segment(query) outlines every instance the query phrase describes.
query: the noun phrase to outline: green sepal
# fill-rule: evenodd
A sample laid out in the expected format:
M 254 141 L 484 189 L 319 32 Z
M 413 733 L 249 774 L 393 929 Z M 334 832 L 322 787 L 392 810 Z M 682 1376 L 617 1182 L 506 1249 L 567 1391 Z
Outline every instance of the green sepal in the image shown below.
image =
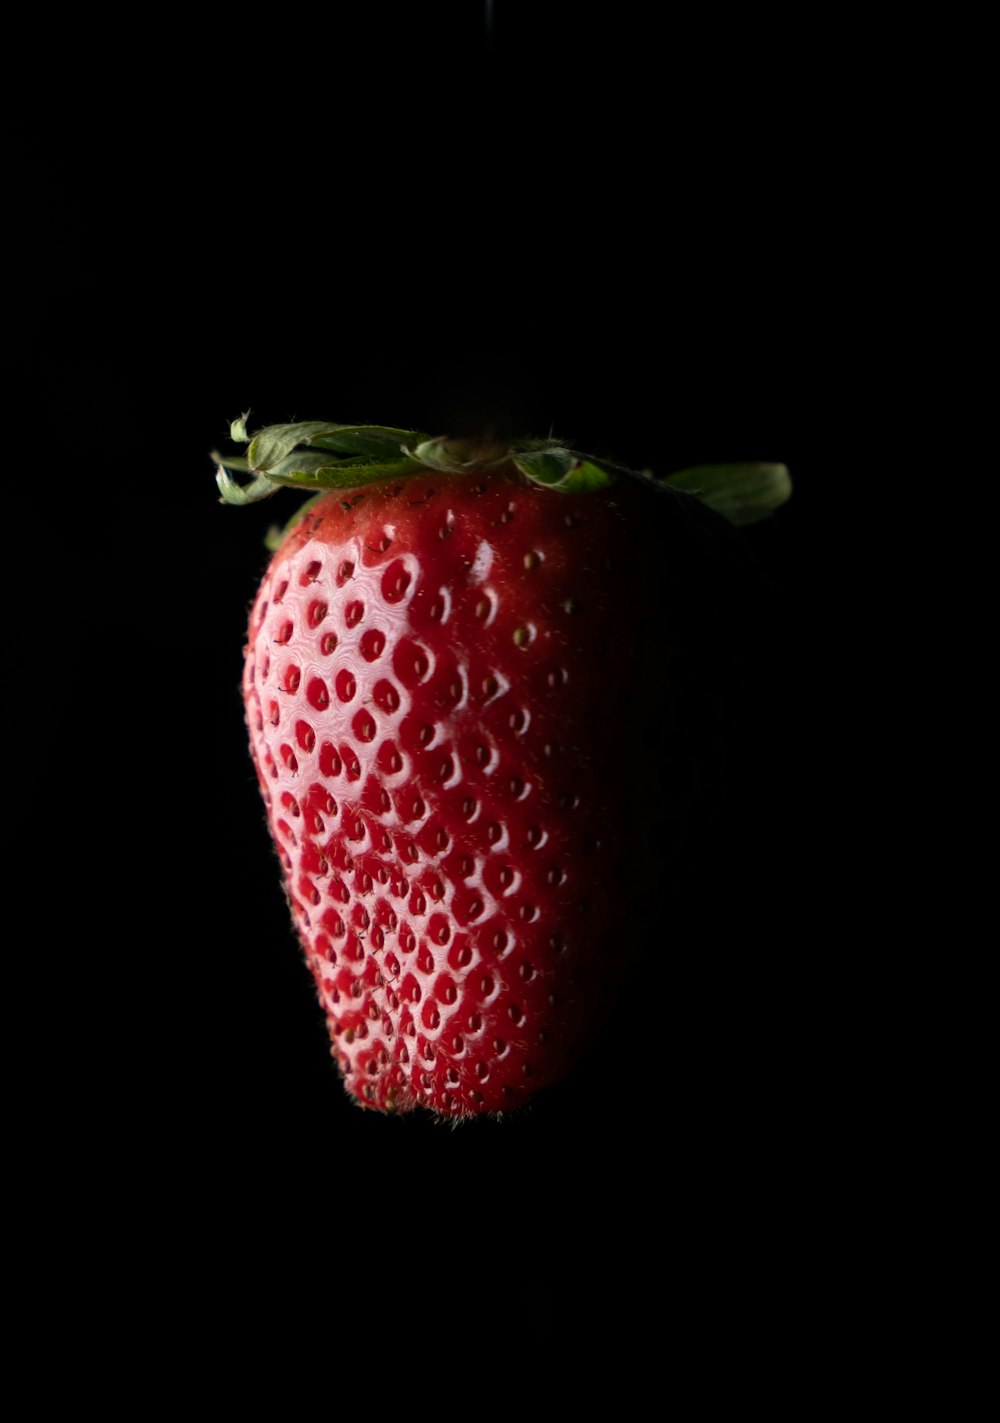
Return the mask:
M 245 456 L 224 456 L 214 449 L 210 457 L 216 464 L 230 470 L 237 470 L 245 474 L 251 474 L 249 462 Z
M 236 505 L 245 505 L 257 502 L 274 494 L 281 485 L 287 483 L 299 484 L 310 478 L 313 470 L 328 463 L 328 456 L 318 452 L 303 451 L 289 456 L 274 469 L 258 475 L 245 485 L 238 484 L 229 473 L 229 468 L 236 468 L 245 473 L 255 473 L 249 467 L 249 460 L 245 457 L 236 457 L 223 461 L 217 456 L 218 469 L 216 478 L 224 502 Z M 302 478 L 297 477 L 301 470 Z
M 605 487 L 613 483 L 613 475 L 591 460 L 562 447 L 551 447 L 535 450 L 512 452 L 514 465 L 532 482 L 565 493 L 591 492 Z
M 241 505 L 267 498 L 283 485 L 314 490 L 350 489 L 431 469 L 443 472 L 469 472 L 510 463 L 530 482 L 563 493 L 591 492 L 608 487 L 619 476 L 642 479 L 657 489 L 695 497 L 735 525 L 751 524 L 765 518 L 789 498 L 793 488 L 786 465 L 766 462 L 707 465 L 688 468 L 660 480 L 562 446 L 555 439 L 531 440 L 509 450 L 446 437 L 430 438 L 420 432 L 378 425 L 348 425 L 325 422 L 299 422 L 267 427 L 250 438 L 246 413 L 231 423 L 232 439 L 248 444 L 247 455 L 224 460 L 216 454 L 217 480 L 224 503 Z M 253 477 L 242 485 L 228 472 L 232 469 Z M 330 453 L 344 457 L 330 460 Z
M 251 438 L 246 427 L 247 414 L 231 423 L 231 438 L 249 444 L 247 455 L 224 461 L 216 455 L 219 471 L 217 478 L 224 503 L 247 504 L 266 498 L 282 485 L 316 489 L 344 489 L 413 472 L 419 465 L 406 449 L 407 442 L 419 442 L 427 439 L 420 432 L 376 425 L 349 425 L 327 422 L 298 422 L 266 427 Z M 226 465 L 255 477 L 241 486 L 227 472 Z M 331 454 L 341 454 L 345 458 L 332 461 Z
M 472 459 L 466 459 L 462 456 L 468 453 L 468 449 L 462 442 L 444 436 L 421 440 L 411 451 L 407 446 L 407 453 L 412 453 L 412 457 L 419 465 L 441 472 L 454 472 L 471 469 L 483 462 Z
M 761 462 L 707 465 L 688 468 L 666 477 L 665 484 L 694 496 L 735 525 L 748 525 L 768 517 L 791 497 L 792 485 L 788 469 L 784 464 Z
M 412 458 L 398 455 L 393 459 L 371 460 L 366 458 L 346 459 L 333 464 L 321 462 L 313 466 L 312 460 L 324 458 L 313 452 L 304 452 L 290 457 L 279 466 L 269 471 L 266 478 L 277 485 L 285 485 L 307 489 L 350 489 L 412 473 L 420 467 Z
M 256 434 L 249 443 L 248 456 L 251 468 L 256 472 L 269 474 L 281 467 L 289 455 L 301 446 L 315 446 L 351 457 L 362 456 L 379 460 L 398 458 L 403 441 L 421 438 L 420 433 L 378 426 L 353 426 L 320 422 L 299 422 L 267 427 Z
M 260 476 L 246 485 L 241 485 L 233 479 L 225 465 L 219 463 L 217 469 L 216 478 L 222 501 L 230 505 L 244 506 L 267 498 L 276 493 L 279 486 L 266 477 Z
M 396 428 L 371 425 L 344 426 L 339 427 L 335 434 L 316 436 L 308 443 L 345 455 L 363 455 L 381 457 L 399 453 L 406 442 L 423 438 L 419 432 Z

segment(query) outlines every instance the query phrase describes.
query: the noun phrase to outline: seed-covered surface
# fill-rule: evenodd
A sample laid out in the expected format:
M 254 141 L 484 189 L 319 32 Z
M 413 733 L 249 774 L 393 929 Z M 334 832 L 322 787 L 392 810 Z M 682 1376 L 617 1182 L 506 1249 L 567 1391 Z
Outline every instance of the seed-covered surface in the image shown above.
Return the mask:
M 362 492 L 330 494 L 283 543 L 263 581 L 251 617 L 244 686 L 253 753 L 292 908 L 348 1089 L 362 1104 L 393 1111 L 425 1106 L 449 1116 L 510 1109 L 564 1073 L 584 1045 L 630 952 L 638 876 L 646 875 L 650 825 L 641 801 L 657 799 L 654 784 L 670 729 L 660 721 L 663 651 L 634 607 L 633 574 L 608 575 L 608 563 L 631 560 L 637 531 L 618 499 L 555 495 L 499 473 L 476 478 L 429 474 Z

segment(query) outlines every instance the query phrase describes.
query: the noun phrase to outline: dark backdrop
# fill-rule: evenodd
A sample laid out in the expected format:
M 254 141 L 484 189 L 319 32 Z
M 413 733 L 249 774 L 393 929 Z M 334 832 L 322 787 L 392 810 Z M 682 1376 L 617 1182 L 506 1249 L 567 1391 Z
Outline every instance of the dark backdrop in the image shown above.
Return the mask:
M 52 889 L 73 908 L 57 947 L 75 986 L 47 1023 L 43 1055 L 54 1117 L 98 1218 L 169 1272 L 174 1254 L 228 1304 L 276 1270 L 334 1296 L 346 1277 L 375 1310 L 396 1299 L 402 1265 L 442 1309 L 515 1319 L 519 1346 L 559 1353 L 582 1333 L 629 1349 L 660 1340 L 668 1318 L 716 1318 L 712 1281 L 745 1319 L 774 1291 L 791 1298 L 831 1251 L 830 1197 L 852 1056 L 837 1023 L 843 1000 L 836 897 L 845 869 L 837 814 L 839 662 L 828 632 L 845 559 L 837 530 L 842 485 L 872 393 L 879 324 L 858 309 L 856 276 L 872 258 L 856 235 L 871 181 L 812 49 L 793 56 L 761 25 L 713 39 L 570 12 L 541 21 L 498 0 L 491 42 L 470 5 L 379 35 L 298 34 L 292 62 L 258 34 L 246 58 L 211 48 L 154 73 L 146 56 L 98 93 L 79 90 L 57 118 L 28 110 L 12 126 L 14 164 L 41 215 L 26 240 L 17 363 L 30 374 L 54 497 L 39 525 L 34 490 L 22 510 L 58 574 L 47 616 L 59 642 L 52 739 L 64 876 Z M 769 593 L 773 628 L 760 674 L 753 740 L 683 885 L 664 885 L 665 922 L 676 912 L 668 983 L 636 984 L 636 1006 L 579 1077 L 519 1117 L 454 1129 L 362 1113 L 341 1091 L 308 975 L 291 932 L 245 746 L 238 687 L 244 627 L 274 506 L 235 511 L 217 504 L 209 453 L 245 409 L 257 424 L 314 416 L 453 431 L 475 425 L 564 436 L 579 447 L 659 471 L 728 458 L 785 460 L 796 482 L 793 502 L 747 538 Z M 641 1284 L 665 1295 L 653 1312 L 622 1303 Z

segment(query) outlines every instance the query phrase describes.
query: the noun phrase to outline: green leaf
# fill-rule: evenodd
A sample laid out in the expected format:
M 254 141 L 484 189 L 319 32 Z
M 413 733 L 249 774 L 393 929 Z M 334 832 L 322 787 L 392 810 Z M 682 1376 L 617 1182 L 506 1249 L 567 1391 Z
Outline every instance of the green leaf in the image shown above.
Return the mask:
M 321 490 L 356 488 L 368 483 L 410 475 L 423 468 L 455 473 L 491 467 L 509 459 L 532 483 L 561 492 L 590 492 L 608 487 L 618 475 L 644 479 L 658 490 L 697 498 L 735 525 L 750 524 L 768 516 L 790 497 L 792 486 L 786 465 L 763 462 L 695 466 L 657 480 L 561 445 L 554 439 L 530 440 L 509 451 L 449 437 L 430 438 L 420 432 L 378 425 L 352 425 L 314 421 L 267 426 L 251 438 L 246 427 L 249 411 L 231 423 L 232 439 L 250 444 L 246 455 L 225 461 L 213 453 L 218 465 L 217 481 L 224 503 L 248 504 L 270 496 L 280 484 Z M 256 477 L 241 485 L 226 467 Z M 330 460 L 330 453 L 344 458 Z
M 246 505 L 257 502 L 276 493 L 278 486 L 266 477 L 259 476 L 247 485 L 241 485 L 234 480 L 224 465 L 220 464 L 217 469 L 216 480 L 223 502 L 232 505 Z
M 665 482 L 672 487 L 694 496 L 735 525 L 751 524 L 767 517 L 791 496 L 792 484 L 788 469 L 784 464 L 754 462 L 748 463 L 708 465 L 692 467 L 668 476 Z
M 265 472 L 266 478 L 277 483 L 311 484 L 315 471 L 330 466 L 330 455 L 318 450 L 294 450 L 279 463 Z
M 564 448 L 553 447 L 531 451 L 519 451 L 513 454 L 513 461 L 517 468 L 534 483 L 566 493 L 588 492 L 606 487 L 613 482 L 613 476 L 594 462 Z
M 345 425 L 338 428 L 335 434 L 312 437 L 310 444 L 347 455 L 365 455 L 386 457 L 399 454 L 404 444 L 423 438 L 419 432 L 375 425 L 363 425 L 351 426 Z
M 251 467 L 258 472 L 266 473 L 282 463 L 297 447 L 310 444 L 317 437 L 333 435 L 343 427 L 326 422 L 299 422 L 297 423 L 269 426 L 258 432 L 252 439 L 248 453 Z
M 421 440 L 412 450 L 412 458 L 421 465 L 442 472 L 454 472 L 467 467 L 471 462 L 463 460 L 462 456 L 465 452 L 460 443 L 444 436 Z
M 346 425 L 327 422 L 298 422 L 289 424 L 266 427 L 253 437 L 248 454 L 251 467 L 259 473 L 269 473 L 281 465 L 293 451 L 301 447 L 315 447 L 352 457 L 363 456 L 378 460 L 397 459 L 405 441 L 422 438 L 418 432 L 373 425 Z
M 386 480 L 414 473 L 419 467 L 411 458 L 400 456 L 393 460 L 346 459 L 333 464 L 304 467 L 315 455 L 314 451 L 291 456 L 276 469 L 270 471 L 267 478 L 277 484 L 319 489 L 352 489 L 368 483 Z
M 251 473 L 248 461 L 245 456 L 224 456 L 214 449 L 209 456 L 217 466 L 223 466 L 230 470 L 237 470 L 246 474 Z

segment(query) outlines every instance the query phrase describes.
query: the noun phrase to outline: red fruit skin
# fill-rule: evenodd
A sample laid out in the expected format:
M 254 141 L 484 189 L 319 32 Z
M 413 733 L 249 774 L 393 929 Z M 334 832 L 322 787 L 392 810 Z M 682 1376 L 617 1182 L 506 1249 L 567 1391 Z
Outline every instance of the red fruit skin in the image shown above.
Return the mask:
M 669 951 L 663 876 L 669 857 L 670 781 L 684 781 L 689 754 L 675 724 L 672 648 L 681 645 L 667 597 L 672 502 L 626 480 L 601 493 L 566 495 L 533 486 L 507 470 L 475 476 L 433 473 L 328 496 L 286 537 L 263 578 L 250 619 L 243 688 L 252 752 L 294 920 L 329 1026 L 333 1051 L 348 1090 L 363 1107 L 395 1112 L 423 1107 L 450 1118 L 511 1110 L 566 1076 L 612 1011 L 618 1023 L 609 1070 L 626 1075 L 629 1036 L 647 1030 L 638 1005 L 620 993 L 641 938 L 661 935 Z

